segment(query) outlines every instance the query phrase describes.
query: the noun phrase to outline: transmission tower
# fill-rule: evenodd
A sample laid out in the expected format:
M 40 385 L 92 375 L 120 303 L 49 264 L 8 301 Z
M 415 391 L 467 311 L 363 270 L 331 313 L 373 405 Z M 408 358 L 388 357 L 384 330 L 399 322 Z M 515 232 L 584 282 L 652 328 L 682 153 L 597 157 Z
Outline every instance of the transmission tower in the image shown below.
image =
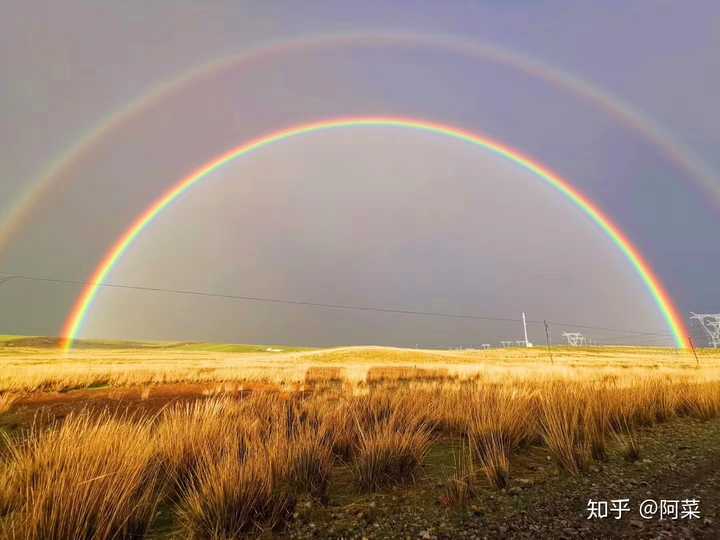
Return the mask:
M 720 313 L 712 314 L 697 314 L 691 312 L 690 319 L 696 319 L 708 335 L 709 342 L 711 347 L 716 348 L 720 347 Z
M 584 335 L 580 333 L 576 332 L 565 332 L 561 335 L 566 338 L 568 345 L 575 347 L 580 346 L 584 344 L 586 340 Z

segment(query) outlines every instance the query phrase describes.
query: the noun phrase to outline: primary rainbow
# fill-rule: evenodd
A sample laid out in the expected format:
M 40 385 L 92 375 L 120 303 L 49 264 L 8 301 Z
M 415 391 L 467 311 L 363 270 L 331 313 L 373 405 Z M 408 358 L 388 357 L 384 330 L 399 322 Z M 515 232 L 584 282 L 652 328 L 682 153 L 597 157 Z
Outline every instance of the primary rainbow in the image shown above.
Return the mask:
M 295 126 L 254 139 L 224 153 L 199 168 L 173 186 L 145 210 L 120 237 L 103 258 L 76 302 L 65 323 L 62 333 L 62 348 L 66 351 L 70 350 L 98 291 L 114 266 L 137 237 L 163 210 L 195 184 L 234 159 L 276 142 L 302 135 L 325 130 L 366 126 L 407 128 L 439 134 L 480 146 L 521 166 L 544 180 L 572 201 L 600 227 L 620 249 L 638 273 L 662 314 L 673 336 L 677 346 L 683 348 L 687 346 L 687 331 L 677 310 L 663 285 L 640 253 L 623 232 L 593 203 L 561 177 L 518 151 L 494 140 L 458 128 L 422 120 L 396 117 L 350 117 L 327 120 Z

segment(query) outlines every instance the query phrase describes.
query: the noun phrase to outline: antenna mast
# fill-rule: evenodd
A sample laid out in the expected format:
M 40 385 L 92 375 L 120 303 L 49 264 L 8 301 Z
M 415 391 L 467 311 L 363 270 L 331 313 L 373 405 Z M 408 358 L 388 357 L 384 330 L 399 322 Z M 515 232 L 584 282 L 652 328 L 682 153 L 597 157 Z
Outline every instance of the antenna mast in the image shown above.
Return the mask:
M 522 318 L 524 334 L 524 340 L 525 346 L 526 348 L 530 348 L 532 347 L 532 343 L 528 341 L 527 327 L 526 320 L 526 316 L 525 312 L 522 312 Z

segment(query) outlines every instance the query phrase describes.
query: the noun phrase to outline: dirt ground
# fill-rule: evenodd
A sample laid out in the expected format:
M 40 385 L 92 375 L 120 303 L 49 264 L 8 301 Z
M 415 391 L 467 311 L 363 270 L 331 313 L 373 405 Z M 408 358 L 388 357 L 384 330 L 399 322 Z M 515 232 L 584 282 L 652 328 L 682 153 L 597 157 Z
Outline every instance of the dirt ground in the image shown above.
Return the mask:
M 307 500 L 299 504 L 295 522 L 280 538 L 406 538 L 439 539 L 469 538 L 720 538 L 720 421 L 702 422 L 683 418 L 642 431 L 642 452 L 639 462 L 628 463 L 616 453 L 612 453 L 607 463 L 592 466 L 589 472 L 578 477 L 560 474 L 544 448 L 533 447 L 515 457 L 511 467 L 512 482 L 507 490 L 499 491 L 481 485 L 467 509 L 448 509 L 440 503 L 444 484 L 451 466 L 451 452 L 447 443 L 437 444 L 415 484 L 368 496 L 354 493 L 347 471 L 338 470 L 327 507 Z M 641 518 L 639 506 L 645 499 L 672 500 L 699 499 L 700 519 L 677 519 Z M 630 510 L 617 520 L 612 513 L 605 519 L 588 519 L 587 503 L 590 499 L 609 502 L 614 499 L 629 499 Z

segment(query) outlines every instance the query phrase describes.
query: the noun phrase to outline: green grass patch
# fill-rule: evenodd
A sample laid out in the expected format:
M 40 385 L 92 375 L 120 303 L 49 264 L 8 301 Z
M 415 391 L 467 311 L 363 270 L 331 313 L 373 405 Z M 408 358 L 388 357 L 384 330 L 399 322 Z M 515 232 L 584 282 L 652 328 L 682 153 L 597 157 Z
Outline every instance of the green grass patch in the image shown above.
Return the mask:
M 136 341 L 83 339 L 74 341 L 74 349 L 107 349 L 122 350 L 131 349 L 154 350 L 180 350 L 184 351 L 242 353 L 279 352 L 298 352 L 316 350 L 315 348 L 278 345 L 193 342 L 143 341 Z M 60 346 L 60 339 L 55 337 L 0 335 L 0 347 L 13 348 L 55 348 Z

